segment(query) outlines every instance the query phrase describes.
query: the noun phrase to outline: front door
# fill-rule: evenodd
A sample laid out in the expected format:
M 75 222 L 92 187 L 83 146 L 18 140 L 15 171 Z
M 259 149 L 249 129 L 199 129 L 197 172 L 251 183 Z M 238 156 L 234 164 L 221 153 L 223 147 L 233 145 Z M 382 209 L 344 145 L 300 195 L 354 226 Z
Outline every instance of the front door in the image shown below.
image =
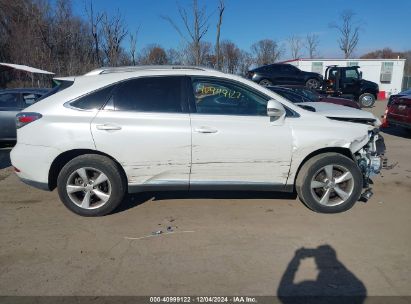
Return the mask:
M 190 177 L 190 189 L 207 188 L 211 186 L 226 188 L 230 186 L 236 186 L 248 188 L 250 186 L 267 186 L 273 190 L 285 185 L 290 167 L 292 139 L 291 130 L 287 123 L 280 123 L 267 116 L 267 102 L 269 98 L 249 87 L 234 81 L 215 78 L 198 78 L 192 80 L 193 98 L 191 105 L 195 113 L 191 114 L 192 134 L 192 165 Z
M 186 83 L 183 76 L 158 76 L 132 79 L 117 85 L 106 105 L 91 122 L 91 129 L 97 150 L 104 152 L 118 160 L 125 170 L 130 186 L 134 187 L 132 191 L 146 190 L 152 187 L 167 186 L 171 189 L 188 189 L 191 157 L 191 129 L 187 101 L 184 97 Z

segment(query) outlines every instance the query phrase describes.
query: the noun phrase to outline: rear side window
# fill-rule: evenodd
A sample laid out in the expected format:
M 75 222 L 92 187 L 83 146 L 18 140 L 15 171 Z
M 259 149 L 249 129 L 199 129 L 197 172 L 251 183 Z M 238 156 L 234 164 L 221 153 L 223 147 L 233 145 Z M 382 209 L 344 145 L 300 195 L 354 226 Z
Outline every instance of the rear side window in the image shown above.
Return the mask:
M 8 93 L 3 93 L 5 94 L 0 94 L 0 108 L 7 109 L 18 108 L 19 106 L 19 96 L 18 94 Z
M 71 106 L 79 109 L 88 110 L 101 109 L 110 97 L 114 87 L 114 85 L 97 90 L 78 99 L 71 103 L 70 104 Z
M 35 103 L 41 96 L 40 94 L 30 93 L 23 93 L 23 98 L 24 104 L 25 106 L 29 106 Z
M 121 111 L 146 112 L 155 112 L 178 113 L 183 112 L 183 100 L 182 96 L 183 88 L 183 77 L 149 77 L 134 79 L 119 84 L 108 104 L 108 108 Z

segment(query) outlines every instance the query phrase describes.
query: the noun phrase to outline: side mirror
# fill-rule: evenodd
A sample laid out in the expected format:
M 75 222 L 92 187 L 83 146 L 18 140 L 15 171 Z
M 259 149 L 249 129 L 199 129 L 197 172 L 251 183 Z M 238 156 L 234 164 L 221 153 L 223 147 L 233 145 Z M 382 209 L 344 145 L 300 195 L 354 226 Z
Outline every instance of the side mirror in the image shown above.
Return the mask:
M 285 117 L 286 112 L 282 104 L 276 100 L 272 99 L 268 101 L 267 106 L 267 114 L 269 117 L 278 118 Z

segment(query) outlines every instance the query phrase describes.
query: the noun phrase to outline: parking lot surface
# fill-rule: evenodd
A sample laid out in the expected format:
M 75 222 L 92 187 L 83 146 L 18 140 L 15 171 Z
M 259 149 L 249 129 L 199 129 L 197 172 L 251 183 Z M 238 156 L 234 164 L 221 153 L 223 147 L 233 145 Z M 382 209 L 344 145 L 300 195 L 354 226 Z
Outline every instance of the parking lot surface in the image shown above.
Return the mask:
M 57 192 L 45 192 L 28 187 L 18 180 L 10 167 L 8 147 L 0 149 L 0 295 L 265 295 L 313 293 L 379 295 L 411 295 L 411 136 L 401 130 L 388 129 L 384 135 L 390 163 L 399 163 L 393 169 L 384 171 L 381 177 L 375 177 L 374 195 L 368 203 L 358 203 L 348 212 L 331 215 L 314 213 L 303 206 L 295 196 L 275 193 L 235 192 L 210 192 L 192 193 L 176 192 L 139 194 L 128 198 L 123 207 L 114 214 L 98 218 L 83 218 L 69 212 L 59 200 Z M 379 116 L 383 113 L 385 102 L 378 101 L 372 111 Z M 161 229 L 162 234 L 152 234 Z

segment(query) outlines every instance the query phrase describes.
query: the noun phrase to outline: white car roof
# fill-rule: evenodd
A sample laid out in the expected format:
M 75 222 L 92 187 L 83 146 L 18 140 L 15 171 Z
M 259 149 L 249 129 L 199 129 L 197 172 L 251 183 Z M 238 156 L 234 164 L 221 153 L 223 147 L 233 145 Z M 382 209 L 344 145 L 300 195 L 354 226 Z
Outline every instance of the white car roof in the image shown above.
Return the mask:
M 301 108 L 272 91 L 265 88 L 256 83 L 242 77 L 231 74 L 227 74 L 213 69 L 200 67 L 182 66 L 133 66 L 131 67 L 118 67 L 100 68 L 89 72 L 82 76 L 66 77 L 59 78 L 59 80 L 67 80 L 74 81 L 73 85 L 57 93 L 46 98 L 40 103 L 33 105 L 33 109 L 39 107 L 55 105 L 60 105 L 101 88 L 124 80 L 141 77 L 152 76 L 200 76 L 214 77 L 238 81 L 254 88 L 280 102 L 289 108 L 299 113 L 304 112 L 310 115 L 312 113 Z

